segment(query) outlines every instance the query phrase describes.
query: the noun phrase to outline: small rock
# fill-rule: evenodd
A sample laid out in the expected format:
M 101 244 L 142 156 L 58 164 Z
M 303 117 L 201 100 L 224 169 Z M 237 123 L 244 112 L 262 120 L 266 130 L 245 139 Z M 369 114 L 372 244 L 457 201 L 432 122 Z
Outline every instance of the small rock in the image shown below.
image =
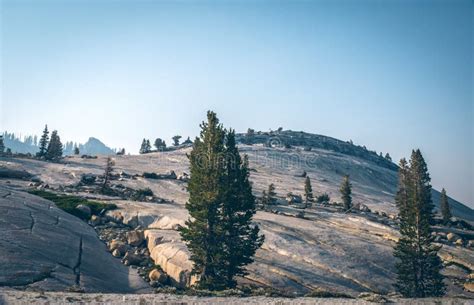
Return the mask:
M 134 266 L 140 265 L 144 258 L 138 255 L 132 253 L 132 252 L 129 251 L 125 254 L 124 259 L 124 265 L 126 261 L 128 264 L 129 265 L 136 265 Z
M 451 242 L 453 242 L 459 239 L 459 236 L 455 235 L 457 234 L 452 233 L 448 233 L 447 236 L 447 240 Z
M 155 281 L 160 283 L 163 284 L 165 283 L 167 279 L 167 275 L 163 272 L 160 270 L 155 268 L 149 273 L 149 277 L 150 281 Z
M 467 246 L 471 248 L 474 248 L 474 240 L 470 240 L 467 242 Z
M 136 246 L 140 246 L 144 241 L 144 235 L 143 231 L 138 230 L 134 230 L 127 233 L 127 242 L 129 245 Z
M 112 255 L 115 257 L 121 257 L 122 253 L 117 249 L 115 249 L 114 251 L 113 249 Z
M 92 214 L 90 221 L 90 222 L 92 226 L 96 226 L 100 224 L 101 222 L 101 218 L 99 216 L 93 215 Z
M 91 213 L 91 209 L 87 205 L 79 204 L 80 205 L 76 206 L 76 209 L 84 213 L 85 215 L 86 213 L 86 216 L 90 217 Z
M 120 252 L 120 256 L 124 255 L 126 253 L 127 249 L 127 247 L 125 243 L 117 239 L 113 239 L 109 244 L 109 251 L 114 252 L 112 251 L 117 250 Z
M 463 246 L 463 240 L 460 238 L 456 240 L 455 243 L 457 246 Z

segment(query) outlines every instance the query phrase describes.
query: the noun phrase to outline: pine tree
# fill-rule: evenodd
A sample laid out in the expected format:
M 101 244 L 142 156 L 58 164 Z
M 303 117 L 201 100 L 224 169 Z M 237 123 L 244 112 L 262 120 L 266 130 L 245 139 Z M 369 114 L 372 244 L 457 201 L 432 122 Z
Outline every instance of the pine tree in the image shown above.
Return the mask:
M 179 142 L 182 137 L 179 135 L 175 135 L 177 136 L 172 137 L 174 147 L 175 146 L 179 146 L 180 144 Z
M 186 204 L 186 208 L 192 218 L 186 221 L 186 226 L 180 229 L 181 235 L 191 253 L 191 259 L 194 263 L 192 273 L 199 277 L 198 287 L 210 289 L 223 288 L 227 280 L 225 274 L 221 274 L 222 269 L 223 255 L 222 247 L 223 239 L 223 231 L 220 213 L 225 196 L 221 189 L 222 184 L 225 178 L 225 167 L 222 159 L 225 151 L 224 145 L 225 131 L 214 113 L 208 112 L 208 121 L 202 123 L 200 137 L 194 141 L 193 148 L 189 156 L 191 177 L 188 183 L 189 200 Z
M 157 138 L 154 143 L 154 145 L 158 151 L 164 151 L 166 149 L 166 145 L 165 140 L 164 142 L 161 138 Z
M 193 143 L 191 139 L 189 138 L 191 137 L 187 137 L 187 139 L 181 144 L 185 145 L 189 145 Z
M 80 153 L 79 149 L 76 145 L 74 148 L 74 153 L 75 155 L 79 155 Z
M 231 288 L 236 286 L 235 276 L 243 276 L 247 274 L 244 268 L 244 266 L 253 262 L 253 257 L 256 251 L 263 243 L 264 237 L 259 235 L 259 227 L 252 225 L 252 218 L 256 211 L 256 204 L 249 178 L 249 169 L 247 156 L 242 160 L 236 146 L 235 137 L 235 133 L 232 129 L 227 135 L 226 140 L 226 184 L 225 182 L 226 199 L 223 205 L 223 224 L 225 235 L 223 246 L 224 250 L 225 273 L 227 278 L 226 287 Z
M 143 139 L 139 152 L 141 154 L 145 154 L 149 152 L 148 146 L 149 142 L 148 143 L 146 139 Z
M 392 160 L 392 159 L 389 153 L 386 153 L 385 158 L 387 160 L 391 162 Z
M 452 216 L 450 209 L 450 208 L 447 195 L 446 192 L 447 191 L 443 188 L 441 193 L 440 200 L 440 208 L 444 223 L 449 223 L 450 219 Z
M 113 170 L 113 166 L 115 165 L 114 160 L 110 157 L 108 157 L 106 162 L 106 166 L 104 172 L 104 180 L 102 184 L 102 188 L 101 191 L 103 192 L 107 192 L 109 189 L 109 185 L 111 177 L 111 174 Z
M 199 288 L 214 289 L 222 289 L 235 286 L 234 276 L 245 274 L 244 266 L 252 261 L 252 256 L 263 241 L 263 237 L 258 236 L 258 227 L 251 225 L 251 219 L 255 211 L 255 202 L 248 177 L 249 173 L 247 160 L 241 160 L 235 144 L 234 132 L 227 134 L 225 130 L 213 112 L 208 112 L 208 121 L 202 123 L 200 137 L 193 142 L 193 148 L 189 156 L 191 177 L 188 183 L 189 201 L 185 204 L 191 218 L 186 221 L 186 226 L 180 228 L 181 235 L 191 253 L 191 259 L 194 263 L 193 272 L 199 279 L 197 284 Z
M 146 149 L 146 153 L 152 152 L 151 151 L 152 147 L 150 142 L 147 138 L 145 148 Z
M 39 141 L 39 151 L 37 154 L 38 158 L 39 156 L 40 158 L 45 156 L 48 147 L 49 139 L 49 133 L 47 125 L 45 125 L 45 128 L 41 137 Z
M 445 287 L 441 273 L 442 263 L 437 254 L 439 248 L 433 244 L 434 240 L 431 227 L 433 220 L 433 206 L 431 196 L 431 186 L 427 166 L 419 150 L 412 152 L 409 167 L 404 159 L 400 160 L 399 185 L 395 200 L 399 210 L 401 236 L 394 249 L 394 255 L 398 260 L 396 264 L 397 276 L 396 288 L 404 297 L 433 297 L 445 295 Z
M 49 161 L 57 161 L 62 157 L 63 151 L 63 146 L 60 140 L 60 138 L 56 130 L 54 130 L 51 135 L 51 138 L 48 145 L 44 158 Z
M 314 200 L 313 192 L 310 178 L 308 177 L 310 176 L 306 176 L 304 189 L 305 193 L 305 199 L 306 207 L 311 207 L 312 203 Z
M 4 154 L 5 150 L 4 139 L 3 140 L 3 135 L 0 135 L 0 156 Z
M 348 175 L 345 175 L 342 182 L 340 189 L 341 197 L 343 202 L 344 210 L 349 211 L 352 207 L 352 199 L 351 195 L 352 191 L 352 186 L 350 182 L 349 177 Z
M 268 205 L 276 205 L 277 201 L 276 195 L 277 195 L 275 191 L 275 187 L 273 183 L 271 183 L 268 187 L 268 189 L 266 193 L 268 199 L 267 201 Z

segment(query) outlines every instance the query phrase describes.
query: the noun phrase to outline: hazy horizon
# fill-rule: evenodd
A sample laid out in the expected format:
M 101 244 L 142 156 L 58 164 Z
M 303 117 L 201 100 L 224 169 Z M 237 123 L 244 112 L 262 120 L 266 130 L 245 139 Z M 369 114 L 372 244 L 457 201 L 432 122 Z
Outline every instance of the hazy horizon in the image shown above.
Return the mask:
M 127 152 L 137 153 L 143 138 L 153 140 L 158 137 L 165 139 L 168 145 L 175 134 L 193 138 L 198 135 L 200 123 L 209 109 L 216 111 L 225 126 L 244 132 L 249 128 L 266 131 L 280 127 L 324 135 L 366 146 L 371 150 L 390 154 L 396 163 L 401 157 L 409 157 L 412 149 L 420 148 L 428 164 L 433 186 L 439 190 L 444 187 L 450 196 L 474 208 L 474 139 L 472 79 L 473 58 L 472 1 L 281 1 L 95 1 L 81 0 L 15 1 L 1 0 L 1 76 L 0 131 L 39 135 L 47 123 L 50 130 L 57 129 L 63 141 L 83 142 L 94 136 L 112 148 L 125 147 Z

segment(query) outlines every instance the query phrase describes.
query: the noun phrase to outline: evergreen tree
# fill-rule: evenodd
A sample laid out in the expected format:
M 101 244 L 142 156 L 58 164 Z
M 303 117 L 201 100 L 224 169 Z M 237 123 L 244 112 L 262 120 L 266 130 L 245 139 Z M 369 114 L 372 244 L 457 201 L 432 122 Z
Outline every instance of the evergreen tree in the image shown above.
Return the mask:
M 145 139 L 143 139 L 139 152 L 141 154 L 145 154 L 150 152 L 151 150 L 151 146 L 149 140 Z
M 352 186 L 350 182 L 349 177 L 348 175 L 345 175 L 342 182 L 340 189 L 341 197 L 343 202 L 344 210 L 349 211 L 352 207 L 352 199 L 351 195 L 352 191 Z
M 441 193 L 440 202 L 440 208 L 444 223 L 449 223 L 450 219 L 452 216 L 450 209 L 450 208 L 447 195 L 446 192 L 447 191 L 443 188 Z
M 242 160 L 236 146 L 235 137 L 235 133 L 232 129 L 227 135 L 226 140 L 226 184 L 225 182 L 226 199 L 223 205 L 223 223 L 225 235 L 223 246 L 224 250 L 225 273 L 227 278 L 226 285 L 227 288 L 232 288 L 236 286 L 235 276 L 243 276 L 247 274 L 244 268 L 244 266 L 253 262 L 253 257 L 256 251 L 263 243 L 264 237 L 259 235 L 259 230 L 258 226 L 252 224 L 252 218 L 256 211 L 256 204 L 249 178 L 249 168 L 247 155 Z
M 200 137 L 194 141 L 192 150 L 189 156 L 191 177 L 188 183 L 189 201 L 185 204 L 191 218 L 186 221 L 186 227 L 180 228 L 180 233 L 191 254 L 191 259 L 194 263 L 192 273 L 199 277 L 198 287 L 209 289 L 224 288 L 227 279 L 226 274 L 222 273 L 224 254 L 222 250 L 223 238 L 223 228 L 221 220 L 222 203 L 225 199 L 225 194 L 222 190 L 222 184 L 225 180 L 225 168 L 223 160 L 225 149 L 224 145 L 225 135 L 225 130 L 213 112 L 207 112 L 208 121 L 202 123 Z
M 164 151 L 166 149 L 166 145 L 165 140 L 164 142 L 161 138 L 157 138 L 154 143 L 154 145 L 158 151 Z
M 182 137 L 179 135 L 175 135 L 177 136 L 172 137 L 174 147 L 175 146 L 179 146 L 180 144 L 179 142 Z
M 54 130 L 51 135 L 51 138 L 48 145 L 44 158 L 49 161 L 57 161 L 62 157 L 63 151 L 63 146 L 60 140 L 60 138 L 56 130 Z
M 114 160 L 110 157 L 108 157 L 106 162 L 106 166 L 104 172 L 104 180 L 102 184 L 102 188 L 101 191 L 103 192 L 107 192 L 109 189 L 109 184 L 111 179 L 111 175 L 113 170 L 113 166 L 115 165 Z
M 306 176 L 304 189 L 305 193 L 305 199 L 306 207 L 310 207 L 312 203 L 314 200 L 313 192 L 310 178 L 308 177 L 310 176 Z
M 276 205 L 277 201 L 276 195 L 277 195 L 275 191 L 275 187 L 273 183 L 271 183 L 268 187 L 268 189 L 266 193 L 267 199 L 267 204 L 270 205 Z
M 76 145 L 74 148 L 74 153 L 75 155 L 79 155 L 80 153 L 79 149 Z
M 188 138 L 181 144 L 188 145 L 193 143 L 191 139 L 190 141 L 190 137 L 186 137 Z
M 5 151 L 5 147 L 4 142 L 3 135 L 0 135 L 0 155 L 3 155 Z
M 431 227 L 433 220 L 433 206 L 431 196 L 431 186 L 427 166 L 419 150 L 412 152 L 409 167 L 404 159 L 400 160 L 399 185 L 395 200 L 399 210 L 401 236 L 394 249 L 394 255 L 398 260 L 396 264 L 397 276 L 396 288 L 404 297 L 433 297 L 445 295 L 445 287 L 441 273 L 442 263 L 437 254 L 439 248 L 433 244 L 434 240 Z
M 389 153 L 386 153 L 385 158 L 387 160 L 391 162 L 392 160 L 391 155 L 390 157 Z
M 48 147 L 49 139 L 49 133 L 47 125 L 45 125 L 45 128 L 41 137 L 39 141 L 39 151 L 37 154 L 38 158 L 39 156 L 40 158 L 45 156 Z
M 227 133 L 213 112 L 208 112 L 208 121 L 201 123 L 201 136 L 194 141 L 192 150 L 189 155 L 191 176 L 188 184 L 189 200 L 186 205 L 191 218 L 186 221 L 186 227 L 179 228 L 181 235 L 191 253 L 191 259 L 194 263 L 193 274 L 199 275 L 198 287 L 209 289 L 222 289 L 235 286 L 235 275 L 245 275 L 244 266 L 253 261 L 252 256 L 263 241 L 263 237 L 258 236 L 259 228 L 251 224 L 252 217 L 255 213 L 255 201 L 249 180 L 248 160 L 241 159 L 235 144 L 235 136 L 233 131 Z

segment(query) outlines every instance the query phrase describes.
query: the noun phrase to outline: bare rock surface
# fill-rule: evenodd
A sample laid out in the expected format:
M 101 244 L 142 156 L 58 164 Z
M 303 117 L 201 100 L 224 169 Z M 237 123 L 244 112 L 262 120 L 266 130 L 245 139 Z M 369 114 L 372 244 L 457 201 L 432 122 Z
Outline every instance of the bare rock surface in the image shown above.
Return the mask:
M 107 252 L 105 246 L 98 238 L 94 230 L 84 222 L 77 218 L 60 210 L 51 202 L 35 196 L 0 186 L 0 286 L 17 286 L 49 290 L 64 290 L 72 287 L 89 292 L 131 292 L 147 291 L 147 286 L 137 275 L 134 271 L 124 266 Z
M 171 304 L 258 304 L 268 304 L 289 305 L 298 304 L 302 305 L 317 304 L 339 304 L 343 305 L 368 304 L 374 304 L 373 302 L 362 299 L 332 298 L 275 298 L 262 296 L 241 298 L 237 297 L 206 297 L 184 296 L 165 294 L 143 294 L 139 295 L 135 294 L 100 294 L 94 293 L 84 294 L 60 292 L 30 292 L 0 289 L 0 304 L 12 305 L 25 304 L 58 305 L 75 303 L 78 304 L 92 304 L 96 305 L 109 304 Z M 417 299 L 415 302 L 420 305 L 429 304 L 472 304 L 472 300 L 459 298 L 428 298 L 424 299 Z M 398 304 L 414 304 L 413 299 L 389 299 L 390 302 Z

